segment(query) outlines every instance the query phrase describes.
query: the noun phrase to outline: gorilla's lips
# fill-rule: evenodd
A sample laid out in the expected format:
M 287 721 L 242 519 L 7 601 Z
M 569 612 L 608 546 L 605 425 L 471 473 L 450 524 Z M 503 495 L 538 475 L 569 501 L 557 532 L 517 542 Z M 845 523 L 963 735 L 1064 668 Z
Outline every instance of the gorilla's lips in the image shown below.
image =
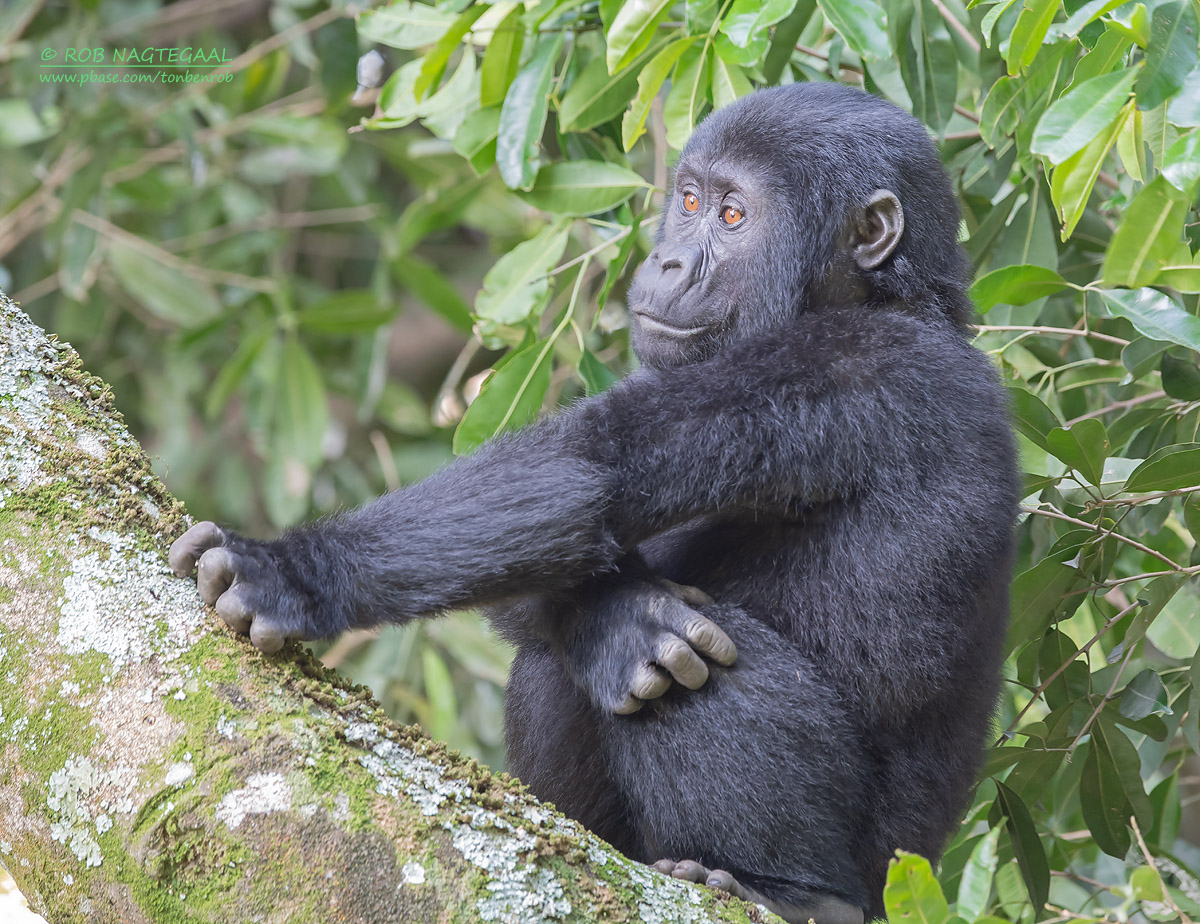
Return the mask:
M 633 309 L 632 313 L 638 323 L 646 332 L 658 334 L 677 339 L 689 339 L 705 333 L 712 329 L 713 323 L 690 327 L 680 327 L 667 322 L 642 310 Z

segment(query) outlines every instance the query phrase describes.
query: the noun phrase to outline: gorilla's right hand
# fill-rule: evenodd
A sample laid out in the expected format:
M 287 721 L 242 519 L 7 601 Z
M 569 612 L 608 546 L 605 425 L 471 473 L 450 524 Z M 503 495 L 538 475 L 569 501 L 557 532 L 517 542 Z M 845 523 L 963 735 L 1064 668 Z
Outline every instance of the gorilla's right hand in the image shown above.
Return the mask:
M 736 661 L 737 649 L 723 629 L 696 609 L 714 601 L 699 589 L 660 579 L 628 579 L 576 604 L 578 611 L 562 652 L 566 672 L 597 708 L 619 714 L 638 712 L 647 701 L 661 697 L 674 682 L 692 690 L 700 689 L 710 677 L 705 658 L 725 667 Z
M 249 635 L 254 645 L 264 653 L 272 653 L 280 649 L 287 638 L 307 639 L 320 636 L 308 611 L 307 596 L 290 582 L 266 545 L 222 529 L 212 522 L 204 521 L 193 526 L 172 544 L 168 554 L 169 564 L 178 577 L 187 577 L 195 567 L 200 595 L 207 604 L 214 605 L 219 616 L 236 632 Z

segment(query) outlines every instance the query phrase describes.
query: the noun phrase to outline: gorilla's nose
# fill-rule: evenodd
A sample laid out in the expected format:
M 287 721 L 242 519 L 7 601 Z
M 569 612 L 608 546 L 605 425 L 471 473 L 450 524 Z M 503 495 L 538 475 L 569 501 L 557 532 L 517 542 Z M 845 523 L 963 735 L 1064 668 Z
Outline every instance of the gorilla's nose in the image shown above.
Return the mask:
M 659 286 L 663 289 L 679 294 L 690 288 L 696 280 L 702 263 L 702 254 L 699 246 L 687 244 L 662 244 L 657 250 L 659 273 Z

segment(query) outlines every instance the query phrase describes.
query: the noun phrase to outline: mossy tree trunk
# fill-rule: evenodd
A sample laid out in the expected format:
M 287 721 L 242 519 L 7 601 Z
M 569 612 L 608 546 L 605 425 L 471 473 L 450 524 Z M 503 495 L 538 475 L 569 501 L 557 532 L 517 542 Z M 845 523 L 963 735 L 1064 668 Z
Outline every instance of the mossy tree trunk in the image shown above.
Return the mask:
M 172 577 L 163 550 L 185 524 L 184 511 L 154 476 L 136 441 L 126 432 L 103 383 L 81 371 L 75 351 L 47 337 L 0 292 L 0 858 L 35 907 L 55 924 L 73 921 L 305 922 L 584 921 L 704 922 L 762 920 L 761 909 L 651 872 L 521 791 L 517 783 L 458 756 L 414 730 L 393 725 L 364 691 L 351 687 L 296 647 L 267 659 L 223 629 L 203 606 L 192 582 Z

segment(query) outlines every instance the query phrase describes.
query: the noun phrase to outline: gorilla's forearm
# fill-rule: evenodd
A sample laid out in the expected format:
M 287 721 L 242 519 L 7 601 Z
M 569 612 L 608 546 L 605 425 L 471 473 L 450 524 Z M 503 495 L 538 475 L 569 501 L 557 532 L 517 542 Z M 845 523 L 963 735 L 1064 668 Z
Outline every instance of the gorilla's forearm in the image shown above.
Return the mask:
M 359 510 L 299 528 L 272 542 L 257 542 L 226 533 L 216 541 L 179 540 L 171 558 L 176 570 L 186 574 L 204 550 L 220 544 L 222 553 L 200 561 L 200 590 L 234 626 L 260 621 L 259 633 L 327 637 L 348 627 L 400 621 L 457 607 L 492 603 L 516 596 L 565 591 L 591 576 L 612 570 L 620 557 L 646 539 L 699 516 L 751 507 L 760 515 L 784 514 L 798 503 L 851 495 L 880 472 L 906 472 L 908 455 L 942 416 L 937 409 L 912 402 L 885 409 L 891 425 L 882 429 L 877 351 L 865 343 L 859 358 L 831 371 L 805 342 L 804 324 L 791 336 L 767 344 L 749 343 L 705 362 L 668 370 L 641 369 L 604 393 L 490 443 L 419 484 L 387 495 Z M 891 348 L 911 349 L 894 329 L 889 334 Z M 861 338 L 869 341 L 873 331 L 864 318 Z
M 821 422 L 821 412 L 798 391 L 771 381 L 772 396 L 745 375 L 724 385 L 715 361 L 691 369 L 639 373 L 614 388 L 518 433 L 498 439 L 419 484 L 385 496 L 359 510 L 295 530 L 270 546 L 275 558 L 292 566 L 294 579 L 321 601 L 322 634 L 520 596 L 566 591 L 593 575 L 614 569 L 619 558 L 644 539 L 685 520 L 745 504 L 771 511 L 809 493 L 826 497 L 849 486 L 856 467 L 850 455 L 861 452 L 862 435 L 856 435 L 841 449 L 833 434 L 847 432 Z M 760 451 L 765 444 L 775 450 L 769 458 Z

